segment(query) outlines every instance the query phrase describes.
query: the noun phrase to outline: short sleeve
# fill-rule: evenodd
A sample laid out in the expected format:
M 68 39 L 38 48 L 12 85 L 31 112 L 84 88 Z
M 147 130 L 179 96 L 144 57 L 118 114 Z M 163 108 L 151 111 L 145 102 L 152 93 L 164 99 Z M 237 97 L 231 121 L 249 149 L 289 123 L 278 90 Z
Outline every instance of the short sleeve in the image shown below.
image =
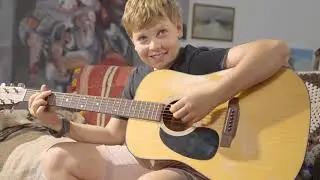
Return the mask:
M 135 98 L 136 91 L 139 85 L 145 76 L 153 70 L 147 66 L 141 65 L 143 66 L 138 66 L 134 68 L 134 69 L 130 75 L 126 84 L 120 96 L 120 98 L 132 100 Z M 116 115 L 112 115 L 112 117 L 118 118 L 119 119 L 126 120 L 129 118 L 117 116 Z
M 128 78 L 128 81 L 124 87 L 122 92 L 121 93 L 120 98 L 128 99 L 132 100 L 134 97 L 133 86 L 134 82 L 133 84 L 133 78 L 134 74 L 130 74 L 132 75 Z
M 120 98 L 127 99 L 131 100 L 134 99 L 134 82 L 135 70 L 134 70 L 129 77 L 127 82 L 122 91 L 120 95 Z M 122 120 L 128 120 L 128 118 L 116 115 L 112 115 L 113 118 L 116 118 Z
M 198 48 L 192 55 L 189 60 L 189 73 L 198 75 L 211 73 L 223 70 L 225 69 L 225 61 L 227 57 L 228 51 L 229 53 L 229 48 L 217 48 L 213 49 L 203 48 Z

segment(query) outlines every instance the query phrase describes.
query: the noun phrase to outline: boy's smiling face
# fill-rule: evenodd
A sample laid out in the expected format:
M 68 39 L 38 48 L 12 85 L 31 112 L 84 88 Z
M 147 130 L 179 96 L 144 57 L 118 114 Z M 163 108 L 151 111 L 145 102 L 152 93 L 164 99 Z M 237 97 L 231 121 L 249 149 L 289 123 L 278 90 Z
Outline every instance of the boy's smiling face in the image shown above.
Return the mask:
M 156 21 L 151 25 L 144 29 L 137 31 L 132 32 L 132 36 L 131 38 L 137 52 L 143 62 L 148 65 L 156 69 L 165 69 L 170 67 L 173 63 L 179 51 L 180 46 L 179 43 L 179 37 L 181 37 L 183 32 L 182 29 L 182 25 L 173 23 L 168 19 L 164 19 Z

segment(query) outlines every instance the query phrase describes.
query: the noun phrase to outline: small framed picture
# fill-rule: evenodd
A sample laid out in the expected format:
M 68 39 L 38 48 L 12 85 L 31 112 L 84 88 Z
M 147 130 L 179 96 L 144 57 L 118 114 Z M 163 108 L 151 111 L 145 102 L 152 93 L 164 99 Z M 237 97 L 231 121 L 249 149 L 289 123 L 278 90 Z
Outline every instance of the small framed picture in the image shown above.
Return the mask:
M 182 16 L 183 26 L 183 33 L 182 40 L 186 40 L 187 38 L 187 37 L 188 29 L 187 31 L 189 18 L 188 16 L 189 14 L 189 10 L 190 0 L 178 0 L 179 5 L 181 9 Z
M 233 42 L 234 30 L 235 8 L 231 7 L 220 6 L 208 4 L 204 4 L 194 3 L 193 10 L 192 33 L 192 39 L 202 39 L 211 40 L 226 41 Z

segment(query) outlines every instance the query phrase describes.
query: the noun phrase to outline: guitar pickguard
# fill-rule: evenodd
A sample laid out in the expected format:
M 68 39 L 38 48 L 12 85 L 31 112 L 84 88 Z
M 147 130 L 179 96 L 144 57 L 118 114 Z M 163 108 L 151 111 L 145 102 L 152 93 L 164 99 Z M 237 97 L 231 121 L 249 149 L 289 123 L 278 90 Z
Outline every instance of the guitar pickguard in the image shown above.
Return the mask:
M 203 160 L 207 160 L 212 158 L 216 153 L 219 145 L 219 136 L 217 132 L 211 129 L 202 127 L 199 127 L 195 129 L 195 130 L 188 134 L 183 136 L 174 136 L 167 133 L 163 130 L 160 127 L 160 137 L 163 143 L 169 148 L 179 154 L 193 159 Z

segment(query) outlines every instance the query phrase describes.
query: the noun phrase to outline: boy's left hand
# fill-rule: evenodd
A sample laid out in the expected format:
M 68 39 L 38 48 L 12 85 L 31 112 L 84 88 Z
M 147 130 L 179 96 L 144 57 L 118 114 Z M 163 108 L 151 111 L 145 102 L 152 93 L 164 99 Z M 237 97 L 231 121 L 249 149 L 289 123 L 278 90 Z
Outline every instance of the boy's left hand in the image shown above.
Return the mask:
M 211 91 L 213 87 L 212 83 L 211 85 L 207 84 L 203 86 L 197 86 L 197 88 L 194 88 L 187 92 L 181 99 L 171 106 L 170 110 L 173 114 L 173 115 L 176 119 L 180 119 L 184 122 L 193 123 L 195 123 L 201 120 L 217 106 L 217 102 L 214 101 L 214 93 Z M 208 85 L 212 87 L 210 87 L 206 86 Z

